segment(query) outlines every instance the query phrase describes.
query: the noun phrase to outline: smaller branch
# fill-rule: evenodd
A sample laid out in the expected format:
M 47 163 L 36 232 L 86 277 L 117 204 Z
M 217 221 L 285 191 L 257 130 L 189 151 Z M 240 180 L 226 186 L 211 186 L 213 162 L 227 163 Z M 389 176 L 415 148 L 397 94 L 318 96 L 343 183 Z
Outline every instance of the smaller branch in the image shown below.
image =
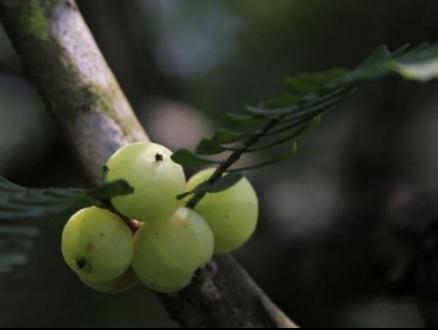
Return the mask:
M 246 141 L 241 148 L 235 150 L 226 160 L 221 163 L 211 177 L 207 180 L 206 185 L 209 187 L 213 186 L 232 165 L 240 159 L 243 153 L 244 153 L 260 140 L 264 136 L 278 125 L 281 121 L 282 117 L 270 120 L 261 130 L 260 132 L 256 134 L 249 137 Z M 194 209 L 196 206 L 206 194 L 205 190 L 196 193 L 189 201 L 186 205 L 187 208 Z
M 355 91 L 356 85 L 348 85 L 345 87 L 339 88 L 332 91 L 321 97 L 316 101 L 311 101 L 304 104 L 298 112 L 279 114 L 271 119 L 261 130 L 254 134 L 249 136 L 245 143 L 240 147 L 226 147 L 225 150 L 232 151 L 231 155 L 224 161 L 220 163 L 213 175 L 206 181 L 205 186 L 210 187 L 221 178 L 224 173 L 229 172 L 228 170 L 234 163 L 240 159 L 243 153 L 264 150 L 271 147 L 276 146 L 278 142 L 266 145 L 259 148 L 250 148 L 255 144 L 264 136 L 279 134 L 287 131 L 295 127 L 306 123 L 322 113 L 324 109 L 327 109 L 336 105 L 344 98 L 346 94 Z M 196 193 L 186 205 L 186 207 L 193 209 L 205 195 L 207 191 L 203 190 Z M 288 123 L 274 130 L 278 124 L 282 123 L 284 119 Z M 294 137 L 293 134 L 279 142 L 283 143 Z M 240 170 L 252 169 L 255 167 L 241 168 Z M 300 134 L 302 130 L 298 130 L 296 133 Z

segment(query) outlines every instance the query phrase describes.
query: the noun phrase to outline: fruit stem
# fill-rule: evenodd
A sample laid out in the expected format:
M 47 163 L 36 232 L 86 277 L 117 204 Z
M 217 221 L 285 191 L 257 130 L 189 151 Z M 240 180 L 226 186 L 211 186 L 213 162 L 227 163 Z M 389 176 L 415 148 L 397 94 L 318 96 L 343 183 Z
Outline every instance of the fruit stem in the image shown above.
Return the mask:
M 101 207 L 106 209 L 115 214 L 122 219 L 124 223 L 128 226 L 130 230 L 134 233 L 139 229 L 139 225 L 138 222 L 134 221 L 134 220 L 127 217 L 118 211 L 112 204 L 110 200 L 104 200 L 100 206 Z
M 243 144 L 241 148 L 237 148 L 230 156 L 219 165 L 216 170 L 209 179 L 205 183 L 207 187 L 211 187 L 216 181 L 220 179 L 225 172 L 236 162 L 241 158 L 242 154 L 255 144 L 264 136 L 273 129 L 280 123 L 284 116 L 283 116 L 270 120 L 260 131 L 260 132 L 249 137 Z M 195 193 L 194 196 L 187 202 L 186 206 L 187 208 L 194 209 L 196 206 L 206 194 L 205 190 Z

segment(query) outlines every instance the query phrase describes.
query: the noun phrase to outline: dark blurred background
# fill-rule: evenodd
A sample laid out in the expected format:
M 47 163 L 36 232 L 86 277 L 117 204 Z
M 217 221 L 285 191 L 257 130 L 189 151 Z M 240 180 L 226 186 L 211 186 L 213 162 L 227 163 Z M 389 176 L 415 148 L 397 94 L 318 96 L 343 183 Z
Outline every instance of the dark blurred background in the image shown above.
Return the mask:
M 256 280 L 290 317 L 304 327 L 420 327 L 437 325 L 438 313 L 438 124 L 438 84 L 419 85 L 396 79 L 369 84 L 336 111 L 326 116 L 320 128 L 301 141 L 299 155 L 289 162 L 249 174 L 259 194 L 262 213 L 257 234 L 236 256 Z M 173 0 L 78 0 L 79 5 L 101 49 L 151 138 L 172 148 L 193 148 L 199 140 L 224 124 L 225 111 L 237 111 L 244 105 L 283 93 L 285 76 L 306 71 L 315 71 L 338 66 L 353 67 L 382 42 L 393 48 L 404 44 L 438 40 L 438 0 L 275 0 Z M 0 277 L 0 326 L 66 327 L 175 326 L 152 293 L 143 287 L 118 297 L 96 294 L 83 287 L 62 261 L 59 245 L 64 218 L 38 220 L 42 234 L 37 240 L 28 265 Z M 76 161 L 64 146 L 32 84 L 28 81 L 4 32 L 0 32 L 0 174 L 18 183 L 34 187 L 57 186 L 85 187 L 89 185 Z

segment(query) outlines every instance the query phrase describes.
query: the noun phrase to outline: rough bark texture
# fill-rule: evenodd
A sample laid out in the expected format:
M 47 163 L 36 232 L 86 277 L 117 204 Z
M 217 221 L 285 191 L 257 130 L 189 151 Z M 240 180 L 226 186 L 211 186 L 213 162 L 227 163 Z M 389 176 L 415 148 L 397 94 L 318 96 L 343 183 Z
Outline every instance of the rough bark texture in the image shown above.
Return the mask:
M 128 143 L 148 139 L 95 43 L 74 2 L 69 0 L 0 0 L 0 15 L 5 28 L 19 55 L 25 68 L 42 95 L 50 112 L 63 135 L 78 156 L 93 181 L 98 182 L 100 175 L 100 167 L 116 149 Z M 220 257 L 212 261 L 206 269 L 199 273 L 192 286 L 176 295 L 159 295 L 173 317 L 184 327 L 294 327 L 293 323 L 284 315 L 256 285 L 242 268 L 230 257 Z
M 147 139 L 146 135 L 134 115 L 130 106 L 87 28 L 73 1 L 13 1 L 6 0 L 1 2 L 2 21 L 29 75 L 37 86 L 62 134 L 77 153 L 88 174 L 95 182 L 102 166 L 113 152 L 126 143 Z
M 214 259 L 193 281 L 190 287 L 174 295 L 160 295 L 161 300 L 178 323 L 184 327 L 198 327 L 209 328 L 213 327 L 238 328 L 258 328 L 262 327 L 273 328 L 292 328 L 296 327 L 288 318 L 263 292 L 240 265 L 231 256 L 221 256 Z

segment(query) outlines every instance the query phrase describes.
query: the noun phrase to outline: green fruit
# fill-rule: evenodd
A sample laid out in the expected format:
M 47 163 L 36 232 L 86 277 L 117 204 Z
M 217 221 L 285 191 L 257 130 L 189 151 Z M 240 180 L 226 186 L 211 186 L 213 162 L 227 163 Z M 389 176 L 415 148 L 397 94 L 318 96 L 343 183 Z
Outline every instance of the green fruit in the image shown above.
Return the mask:
M 165 293 L 175 293 L 185 288 L 190 284 L 193 274 L 184 273 L 170 267 L 158 267 L 158 269 L 153 270 L 149 270 L 148 272 L 143 274 L 143 278 L 140 280 L 144 285 L 153 290 L 158 292 Z
M 158 221 L 168 219 L 176 210 L 179 206 L 180 202 L 175 197 L 184 191 L 185 181 L 185 175 L 182 167 L 171 160 L 171 151 L 160 145 L 147 142 L 141 142 L 126 146 L 115 153 L 109 160 L 107 164 L 109 171 L 106 179 L 110 182 L 120 179 L 128 181 L 135 190 L 133 194 L 124 196 L 117 197 L 112 199 L 112 203 L 117 210 L 126 216 L 141 221 Z
M 211 259 L 213 255 L 214 251 L 214 237 L 211 229 L 205 220 L 197 213 L 192 210 L 185 208 L 180 208 L 177 212 L 179 212 L 181 217 L 185 217 L 187 223 L 191 224 L 191 228 L 195 231 L 195 235 L 198 239 L 199 247 L 199 261 L 197 265 L 196 269 L 204 267 Z
M 216 193 L 207 193 L 197 205 L 195 209 L 208 223 L 214 235 L 215 243 L 215 254 L 222 254 L 231 252 L 242 246 L 253 234 L 257 226 L 259 209 L 257 196 L 250 182 L 245 177 L 236 184 L 230 188 L 224 191 Z M 215 169 L 208 169 L 198 173 L 189 180 L 186 187 L 186 191 L 191 191 L 196 187 L 209 179 L 213 173 Z
M 149 283 L 145 282 L 144 284 L 152 290 L 162 293 L 170 294 L 178 292 L 182 290 L 188 286 L 191 281 L 191 277 L 192 276 L 184 278 L 183 276 L 179 285 L 177 284 L 172 285 L 174 286 L 162 286 L 151 283 Z
M 211 258 L 213 254 L 214 244 L 213 235 L 209 227 L 201 217 L 193 211 L 185 208 L 179 208 L 175 214 L 166 221 L 145 223 L 137 232 L 135 236 L 135 251 L 133 261 L 133 267 L 140 281 L 151 288 L 163 292 L 174 292 L 183 288 L 189 284 L 194 272 L 200 267 L 206 264 Z
M 109 211 L 95 207 L 91 207 L 82 210 L 73 215 L 67 223 L 62 234 L 62 252 L 67 265 L 82 278 L 87 281 L 96 282 L 108 282 L 114 280 L 125 272 L 131 264 L 134 252 L 134 242 L 131 231 L 119 217 Z
M 107 282 L 94 282 L 88 281 L 80 277 L 81 282 L 88 287 L 98 292 L 102 293 L 106 293 L 113 294 L 122 293 L 130 290 L 138 284 L 138 280 L 131 267 L 125 273 L 114 280 Z

